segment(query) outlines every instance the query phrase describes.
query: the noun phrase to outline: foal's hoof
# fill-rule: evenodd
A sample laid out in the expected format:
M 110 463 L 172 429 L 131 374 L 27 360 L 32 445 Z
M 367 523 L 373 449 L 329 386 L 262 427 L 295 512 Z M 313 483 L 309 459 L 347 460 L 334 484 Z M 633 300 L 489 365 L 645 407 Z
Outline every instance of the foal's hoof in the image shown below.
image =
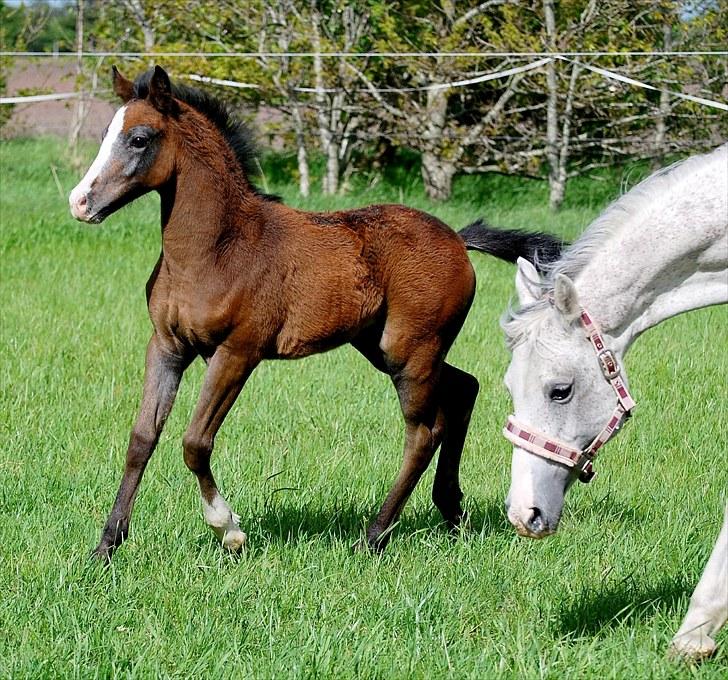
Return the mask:
M 245 549 L 247 541 L 247 536 L 243 531 L 238 528 L 226 531 L 222 540 L 222 545 L 228 550 L 232 552 L 240 552 Z
M 447 529 L 454 534 L 458 534 L 462 532 L 467 532 L 471 527 L 470 520 L 470 516 L 468 513 L 461 512 L 448 516 L 443 516 L 444 524 Z
M 99 544 L 90 554 L 89 556 L 91 560 L 108 567 L 110 565 L 115 546 L 111 545 Z
M 373 555 L 371 554 L 381 554 L 384 550 L 386 546 L 386 541 L 378 540 L 374 540 L 366 538 L 361 538 L 351 547 L 354 553 Z
M 699 662 L 714 655 L 717 649 L 716 643 L 713 639 L 706 635 L 697 632 L 676 636 L 672 641 L 668 650 L 668 656 L 673 659 L 691 662 Z

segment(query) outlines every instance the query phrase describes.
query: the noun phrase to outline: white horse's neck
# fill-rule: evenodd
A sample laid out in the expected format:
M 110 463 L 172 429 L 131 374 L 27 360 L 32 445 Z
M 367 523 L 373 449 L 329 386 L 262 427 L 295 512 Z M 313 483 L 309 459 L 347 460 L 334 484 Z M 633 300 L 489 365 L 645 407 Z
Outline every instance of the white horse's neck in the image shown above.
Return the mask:
M 583 268 L 573 277 L 581 304 L 597 319 L 603 331 L 614 338 L 614 347 L 624 353 L 642 332 L 666 319 L 686 311 L 710 305 L 728 302 L 728 143 L 709 154 L 692 158 L 671 170 L 650 179 L 621 198 L 601 217 L 604 241 L 588 244 L 593 253 Z M 588 232 L 583 239 L 589 242 Z

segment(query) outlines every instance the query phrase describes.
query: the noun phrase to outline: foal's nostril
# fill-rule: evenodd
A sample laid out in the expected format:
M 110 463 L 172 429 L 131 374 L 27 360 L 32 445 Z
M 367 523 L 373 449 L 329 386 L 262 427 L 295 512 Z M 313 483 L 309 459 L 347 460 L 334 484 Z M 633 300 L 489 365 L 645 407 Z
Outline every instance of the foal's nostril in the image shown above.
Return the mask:
M 542 514 L 539 508 L 535 507 L 536 508 L 531 508 L 531 516 L 527 522 L 527 526 L 529 530 L 536 534 L 541 533 L 544 529 L 544 522 L 542 518 Z
M 89 209 L 88 200 L 88 192 L 86 191 L 73 189 L 69 197 L 70 210 L 73 216 L 82 221 L 86 221 L 87 213 Z

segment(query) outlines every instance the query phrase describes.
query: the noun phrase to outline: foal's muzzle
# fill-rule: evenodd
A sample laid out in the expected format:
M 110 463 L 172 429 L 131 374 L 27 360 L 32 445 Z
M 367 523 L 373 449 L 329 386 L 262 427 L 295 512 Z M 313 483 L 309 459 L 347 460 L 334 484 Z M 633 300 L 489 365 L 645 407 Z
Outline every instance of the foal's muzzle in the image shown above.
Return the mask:
M 147 189 L 140 185 L 137 186 L 118 188 L 113 192 L 102 186 L 99 191 L 95 187 L 91 189 L 73 190 L 69 197 L 70 210 L 73 217 L 82 222 L 94 224 L 99 224 L 107 217 L 138 197 L 146 193 Z
M 73 217 L 78 220 L 85 222 L 89 221 L 89 209 L 88 194 L 85 192 L 81 192 L 77 193 L 75 190 L 70 193 L 69 200 L 70 210 Z

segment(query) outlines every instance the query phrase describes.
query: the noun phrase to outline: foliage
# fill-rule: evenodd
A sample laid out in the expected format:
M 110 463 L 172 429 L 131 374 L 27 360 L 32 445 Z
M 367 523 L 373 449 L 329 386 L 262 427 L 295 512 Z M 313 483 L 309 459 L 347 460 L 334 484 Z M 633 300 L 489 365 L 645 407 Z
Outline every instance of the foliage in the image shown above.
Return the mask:
M 528 59 L 504 57 L 275 57 L 263 53 L 376 52 L 648 51 L 721 49 L 728 39 L 728 8 L 724 0 L 600 0 L 463 0 L 456 3 L 449 0 L 364 0 L 355 4 L 338 0 L 204 0 L 125 0 L 109 3 L 87 1 L 89 33 L 96 48 L 150 52 L 254 53 L 256 57 L 147 57 L 122 64 L 132 75 L 157 60 L 176 77 L 203 76 L 248 84 L 244 89 L 207 85 L 237 106 L 276 112 L 267 116 L 267 133 L 285 147 L 296 149 L 301 193 L 307 193 L 310 160 L 317 152 L 326 162 L 318 171 L 324 192 L 348 191 L 355 173 L 377 171 L 397 149 L 412 149 L 420 155 L 423 181 L 429 196 L 442 199 L 450 195 L 455 174 L 491 171 L 549 179 L 553 205 L 562 201 L 567 181 L 579 174 L 626 160 L 648 159 L 657 166 L 673 152 L 693 152 L 718 144 L 728 136 L 728 118 L 715 110 L 603 78 L 581 66 L 595 64 L 665 88 L 721 99 L 726 78 L 725 60 L 706 57 L 619 56 L 581 59 L 579 64 L 560 62 L 538 71 L 468 86 L 426 90 L 428 86 L 458 81 L 527 63 Z M 550 35 L 545 19 L 549 6 L 555 21 Z
M 11 13 L 5 3 L 0 0 L 0 50 L 6 51 L 9 44 L 7 34 L 7 23 Z M 0 96 L 5 94 L 7 85 L 7 73 L 9 68 L 12 64 L 12 60 L 6 57 L 0 59 Z M 0 131 L 9 119 L 12 113 L 12 107 L 9 105 L 0 105 Z
M 2 26 L 7 44 L 19 49 L 21 45 L 24 50 L 46 52 L 57 51 L 61 52 L 74 50 L 75 9 L 72 3 L 61 4 L 39 1 L 41 2 L 28 2 L 12 7 L 3 2 Z

